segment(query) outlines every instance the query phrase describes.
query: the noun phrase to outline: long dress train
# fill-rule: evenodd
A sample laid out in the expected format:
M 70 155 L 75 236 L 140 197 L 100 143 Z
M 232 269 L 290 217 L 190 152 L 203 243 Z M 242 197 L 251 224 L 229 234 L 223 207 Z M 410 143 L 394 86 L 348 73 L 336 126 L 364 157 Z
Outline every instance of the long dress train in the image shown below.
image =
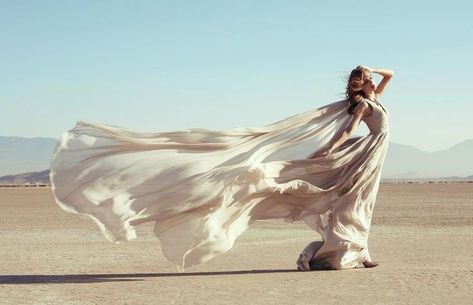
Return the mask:
M 349 139 L 328 156 L 306 160 L 308 155 L 320 149 L 347 126 L 354 117 L 347 112 L 348 106 L 346 99 L 298 114 L 259 128 L 236 128 L 225 130 L 189 129 L 180 131 L 152 133 L 138 132 L 112 125 L 78 122 L 74 128 L 63 133 L 56 146 L 51 163 L 50 177 L 53 195 L 58 205 L 66 211 L 88 215 L 96 222 L 107 239 L 112 242 L 126 241 L 136 237 L 134 226 L 149 221 L 155 222 L 154 232 L 160 240 L 164 255 L 178 266 L 180 270 L 206 261 L 231 249 L 236 239 L 256 220 L 281 218 L 293 221 L 302 220 L 321 235 L 324 243 L 313 259 L 324 260 L 337 269 L 351 268 L 368 258 L 367 240 L 383 162 L 388 144 L 387 112 L 377 102 L 367 100 L 373 109 L 373 114 L 364 121 L 371 131 L 368 135 Z

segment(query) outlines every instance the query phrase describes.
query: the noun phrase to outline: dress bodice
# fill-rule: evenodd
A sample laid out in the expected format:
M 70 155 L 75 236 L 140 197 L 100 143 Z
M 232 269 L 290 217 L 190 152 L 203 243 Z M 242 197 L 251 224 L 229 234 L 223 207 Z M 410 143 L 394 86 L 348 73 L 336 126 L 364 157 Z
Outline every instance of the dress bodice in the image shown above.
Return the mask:
M 369 129 L 371 134 L 383 133 L 389 131 L 388 125 L 388 121 L 389 115 L 386 109 L 379 102 L 368 99 L 364 99 L 372 106 L 372 114 L 369 116 L 361 119 L 365 122 Z

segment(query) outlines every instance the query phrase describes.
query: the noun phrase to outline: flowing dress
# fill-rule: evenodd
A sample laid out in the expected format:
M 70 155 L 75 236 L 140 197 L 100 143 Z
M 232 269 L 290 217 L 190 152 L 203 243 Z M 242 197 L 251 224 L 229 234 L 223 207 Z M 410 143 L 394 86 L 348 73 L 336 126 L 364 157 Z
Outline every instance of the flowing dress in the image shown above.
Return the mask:
M 367 244 L 372 212 L 375 203 L 383 163 L 388 145 L 388 114 L 382 106 L 374 101 L 367 100 L 373 110 L 372 116 L 364 119 L 371 133 L 349 139 L 329 155 L 313 159 L 306 159 L 310 154 L 321 149 L 335 136 L 346 128 L 355 117 L 347 112 L 348 102 L 343 100 L 298 114 L 259 128 L 236 128 L 224 130 L 194 129 L 166 132 L 139 132 L 113 125 L 87 123 L 79 121 L 74 128 L 63 133 L 57 144 L 51 161 L 50 176 L 53 196 L 60 207 L 69 212 L 88 215 L 96 222 L 107 239 L 112 242 L 127 241 L 136 238 L 134 227 L 145 222 L 154 222 L 154 232 L 160 241 L 164 255 L 181 270 L 206 261 L 231 249 L 237 239 L 254 221 L 262 219 L 285 219 L 289 221 L 301 220 L 321 235 L 324 244 L 315 255 L 314 259 L 326 261 L 335 269 L 352 268 L 369 257 Z

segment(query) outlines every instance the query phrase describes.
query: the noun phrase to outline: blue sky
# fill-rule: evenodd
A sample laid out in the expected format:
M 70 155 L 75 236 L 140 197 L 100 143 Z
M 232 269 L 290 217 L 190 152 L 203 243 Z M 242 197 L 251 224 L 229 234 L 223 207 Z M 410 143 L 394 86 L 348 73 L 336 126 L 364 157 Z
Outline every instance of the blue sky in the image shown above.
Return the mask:
M 137 131 L 163 131 L 193 128 L 225 129 L 240 126 L 262 126 L 291 115 L 343 99 L 344 77 L 358 64 L 392 69 L 397 73 L 382 99 L 390 113 L 391 141 L 415 146 L 428 151 L 443 149 L 473 136 L 471 84 L 473 65 L 473 22 L 471 16 L 473 5 L 466 1 L 166 1 L 0 1 L 0 93 L 1 109 L 0 136 L 58 137 L 80 120 L 124 126 Z M 363 126 L 356 134 L 367 132 Z

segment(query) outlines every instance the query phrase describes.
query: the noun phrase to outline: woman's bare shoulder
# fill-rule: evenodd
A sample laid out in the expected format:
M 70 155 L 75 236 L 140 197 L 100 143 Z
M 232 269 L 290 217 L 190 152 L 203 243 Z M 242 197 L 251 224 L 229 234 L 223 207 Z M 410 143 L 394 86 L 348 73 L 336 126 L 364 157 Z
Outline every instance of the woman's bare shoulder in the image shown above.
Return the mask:
M 364 117 L 369 113 L 371 113 L 372 109 L 372 107 L 369 102 L 365 99 L 357 103 L 354 110 L 354 114 L 359 114 L 363 117 Z
M 362 117 L 362 118 L 366 118 L 370 116 L 373 112 L 373 107 L 368 99 L 364 99 L 363 101 L 358 104 L 361 104 L 356 106 L 360 106 L 358 111 L 363 112 Z M 356 109 L 355 110 L 356 112 Z

